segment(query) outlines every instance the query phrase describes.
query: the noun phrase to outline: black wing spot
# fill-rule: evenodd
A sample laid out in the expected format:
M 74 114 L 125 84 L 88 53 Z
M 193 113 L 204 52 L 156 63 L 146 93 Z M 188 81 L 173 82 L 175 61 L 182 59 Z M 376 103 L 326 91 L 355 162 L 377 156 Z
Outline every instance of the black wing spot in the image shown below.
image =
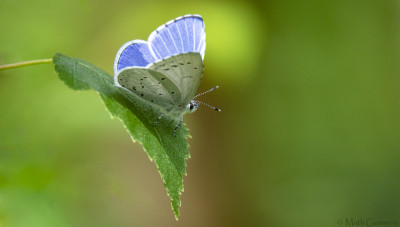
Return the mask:
M 165 78 L 161 78 L 161 80 L 165 80 Z
M 171 67 L 177 67 L 179 65 L 171 65 Z
M 151 102 L 154 102 L 152 99 Z
M 158 83 L 159 86 L 161 83 Z
M 187 64 L 191 64 L 191 62 L 187 62 Z
M 141 87 L 144 88 L 144 86 Z
M 141 96 L 142 97 L 145 95 L 142 93 Z
M 142 78 L 148 78 L 146 76 Z
M 197 69 L 197 67 L 194 67 L 194 69 Z
M 124 80 L 120 78 L 119 80 L 121 81 Z
M 166 71 L 167 71 L 170 69 L 168 68 L 163 69 Z
M 184 65 L 184 63 L 179 63 L 180 65 Z
M 140 84 L 142 85 L 144 83 L 141 82 Z
M 163 94 L 158 94 L 161 96 Z
M 141 78 L 140 80 L 142 81 L 144 79 Z
M 136 87 L 134 86 L 133 85 L 133 90 L 137 91 L 136 90 Z
M 171 92 L 171 94 L 174 94 L 174 92 Z

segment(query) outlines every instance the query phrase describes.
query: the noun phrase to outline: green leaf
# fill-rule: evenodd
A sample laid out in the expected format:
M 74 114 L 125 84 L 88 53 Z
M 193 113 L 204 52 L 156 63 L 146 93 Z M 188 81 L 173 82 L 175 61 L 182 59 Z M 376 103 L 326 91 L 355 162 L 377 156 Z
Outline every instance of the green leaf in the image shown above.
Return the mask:
M 154 123 L 160 115 L 161 111 L 132 93 L 114 85 L 114 81 L 112 76 L 95 66 L 83 60 L 75 58 L 70 58 L 59 53 L 54 56 L 53 61 L 55 65 L 55 69 L 61 79 L 71 88 L 77 90 L 82 90 L 93 89 L 100 93 L 101 97 L 110 113 L 121 120 L 130 134 L 134 142 L 137 141 L 141 144 L 151 160 L 154 160 L 166 188 L 168 194 L 171 200 L 172 208 L 176 218 L 179 216 L 180 199 L 180 195 L 183 190 L 183 180 L 182 175 L 187 173 L 185 172 L 186 165 L 185 160 L 190 157 L 188 150 L 188 144 L 186 139 L 189 135 L 187 130 L 184 125 L 178 130 L 175 138 L 173 132 L 178 120 L 170 117 L 161 118 L 157 125 L 153 126 Z

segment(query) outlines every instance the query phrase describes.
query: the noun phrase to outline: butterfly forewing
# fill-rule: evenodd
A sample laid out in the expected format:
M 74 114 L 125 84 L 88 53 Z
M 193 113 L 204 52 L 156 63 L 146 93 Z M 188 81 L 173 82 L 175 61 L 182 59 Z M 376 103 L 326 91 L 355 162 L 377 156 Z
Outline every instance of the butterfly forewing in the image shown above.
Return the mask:
M 162 61 L 153 64 L 149 68 L 157 71 L 163 74 L 179 88 L 179 92 L 181 95 L 180 100 L 175 100 L 185 106 L 192 100 L 200 84 L 201 79 L 203 74 L 203 64 L 202 59 L 199 53 L 184 53 L 167 58 Z M 177 91 L 169 91 L 175 93 Z
M 185 15 L 187 16 L 180 17 L 170 21 L 156 29 L 149 37 L 148 41 L 149 43 L 149 47 L 155 57 L 159 60 L 182 53 L 199 52 L 203 59 L 204 56 L 205 38 L 204 23 L 202 17 L 199 15 Z

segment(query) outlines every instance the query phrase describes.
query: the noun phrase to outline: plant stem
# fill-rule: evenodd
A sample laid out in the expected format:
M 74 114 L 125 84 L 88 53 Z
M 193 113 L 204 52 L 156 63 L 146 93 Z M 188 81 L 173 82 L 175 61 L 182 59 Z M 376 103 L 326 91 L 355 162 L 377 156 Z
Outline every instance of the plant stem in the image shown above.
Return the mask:
M 51 63 L 53 59 L 42 59 L 38 60 L 34 60 L 21 62 L 11 64 L 1 65 L 0 66 L 0 71 L 8 69 L 17 68 L 27 66 L 40 64 L 44 64 Z

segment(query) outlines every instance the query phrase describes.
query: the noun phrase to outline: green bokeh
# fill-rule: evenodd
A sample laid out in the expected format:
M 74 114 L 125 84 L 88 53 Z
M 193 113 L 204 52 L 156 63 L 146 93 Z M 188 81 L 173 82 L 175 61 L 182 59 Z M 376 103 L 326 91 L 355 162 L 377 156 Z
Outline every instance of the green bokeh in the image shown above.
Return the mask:
M 111 73 L 117 49 L 128 40 L 145 39 L 158 26 L 178 16 L 191 13 L 201 14 L 206 22 L 207 42 L 204 77 L 200 91 L 219 85 L 220 89 L 203 97 L 203 101 L 221 108 L 220 114 L 204 108 L 185 119 L 193 138 L 189 140 L 191 155 L 188 165 L 179 223 L 175 221 L 167 195 L 154 163 L 150 162 L 140 146 L 133 143 L 119 121 L 111 119 L 99 97 L 94 91 L 77 92 L 70 89 L 59 80 L 51 65 L 43 65 L 0 72 L 0 226 L 338 226 L 339 221 L 366 219 L 400 221 L 400 185 L 399 180 L 400 138 L 400 5 L 398 1 L 355 0 L 313 1 L 118 1 L 20 1 L 2 0 L 0 4 L 0 64 L 51 57 L 57 52 L 85 59 Z

